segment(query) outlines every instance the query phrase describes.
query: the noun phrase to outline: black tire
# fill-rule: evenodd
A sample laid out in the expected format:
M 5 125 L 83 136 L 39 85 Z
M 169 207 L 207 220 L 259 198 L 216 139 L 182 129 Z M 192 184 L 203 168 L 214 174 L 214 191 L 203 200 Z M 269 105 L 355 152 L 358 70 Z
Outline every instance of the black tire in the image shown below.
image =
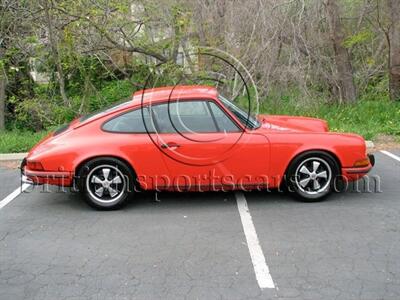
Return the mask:
M 286 184 L 288 192 L 296 198 L 302 201 L 309 202 L 315 202 L 320 201 L 327 197 L 335 188 L 334 186 L 337 178 L 340 173 L 340 169 L 338 164 L 334 158 L 328 153 L 321 151 L 311 151 L 299 155 L 292 161 L 286 173 Z
M 134 186 L 135 175 L 131 168 L 125 163 L 117 159 L 109 157 L 99 157 L 101 158 L 96 158 L 84 164 L 78 172 L 78 183 L 79 189 L 82 193 L 87 204 L 94 208 L 101 210 L 114 210 L 123 207 L 126 203 L 128 199 L 135 191 Z

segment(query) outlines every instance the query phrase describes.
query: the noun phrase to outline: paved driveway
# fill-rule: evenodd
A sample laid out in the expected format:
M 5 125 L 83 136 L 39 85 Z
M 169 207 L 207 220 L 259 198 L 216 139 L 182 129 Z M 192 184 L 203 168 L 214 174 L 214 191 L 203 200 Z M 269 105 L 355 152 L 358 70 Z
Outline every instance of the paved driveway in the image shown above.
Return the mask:
M 246 299 L 400 299 L 400 162 L 379 152 L 373 174 L 381 177 L 380 193 L 367 193 L 365 187 L 359 192 L 349 191 L 334 195 L 324 202 L 316 203 L 296 202 L 286 195 L 275 192 L 255 192 L 243 194 L 250 211 L 238 212 L 237 193 L 160 193 L 160 202 L 155 202 L 153 193 L 143 194 L 120 211 L 102 212 L 92 210 L 75 194 L 58 192 L 56 188 L 46 193 L 39 189 L 21 194 L 0 210 L 0 299 Z M 18 171 L 0 170 L 0 202 L 19 186 Z M 261 289 L 257 269 L 257 246 L 261 251 L 275 288 Z M 250 228 L 242 216 L 247 213 L 254 228 Z M 257 243 L 253 245 L 251 238 L 256 238 Z

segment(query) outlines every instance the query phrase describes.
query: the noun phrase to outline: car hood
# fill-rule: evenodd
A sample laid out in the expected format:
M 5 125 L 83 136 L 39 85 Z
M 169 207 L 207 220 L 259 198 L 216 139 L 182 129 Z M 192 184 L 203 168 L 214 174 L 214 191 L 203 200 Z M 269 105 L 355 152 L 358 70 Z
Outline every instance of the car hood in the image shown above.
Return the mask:
M 280 131 L 299 132 L 325 132 L 329 131 L 328 125 L 326 121 L 321 119 L 306 117 L 291 116 L 281 115 L 259 115 L 258 119 L 261 123 L 261 128 L 268 130 Z

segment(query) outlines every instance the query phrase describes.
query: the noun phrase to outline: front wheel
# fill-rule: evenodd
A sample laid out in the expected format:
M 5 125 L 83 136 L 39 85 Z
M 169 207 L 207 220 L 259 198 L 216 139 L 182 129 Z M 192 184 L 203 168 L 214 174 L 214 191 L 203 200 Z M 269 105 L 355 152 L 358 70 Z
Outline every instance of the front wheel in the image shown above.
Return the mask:
M 310 202 L 319 201 L 329 195 L 334 188 L 334 184 L 339 174 L 339 168 L 337 163 L 333 157 L 326 153 L 317 151 L 315 152 L 305 153 L 296 158 L 291 164 L 287 173 L 287 184 L 289 192 L 301 200 Z
M 133 191 L 130 190 L 133 180 L 133 174 L 129 167 L 124 163 L 116 159 L 110 158 L 99 158 L 88 162 L 82 168 L 79 181 L 80 189 L 84 194 L 85 199 L 88 204 L 94 208 L 106 210 L 121 208 L 126 202 L 129 196 Z

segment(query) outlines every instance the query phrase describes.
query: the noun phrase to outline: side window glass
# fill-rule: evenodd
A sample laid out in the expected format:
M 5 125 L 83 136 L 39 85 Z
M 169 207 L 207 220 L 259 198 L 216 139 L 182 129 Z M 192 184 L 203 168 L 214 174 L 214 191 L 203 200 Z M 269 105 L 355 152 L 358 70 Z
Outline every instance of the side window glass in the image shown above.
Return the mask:
M 240 128 L 229 118 L 224 111 L 213 102 L 209 102 L 211 110 L 213 114 L 219 129 L 219 131 L 224 132 L 239 132 Z
M 119 133 L 138 133 L 155 132 L 154 128 L 153 123 L 149 115 L 149 111 L 147 107 L 146 108 L 134 110 L 113 118 L 107 122 L 103 126 L 103 130 Z M 143 118 L 146 123 L 146 127 L 143 121 Z
M 181 132 L 204 133 L 217 132 L 217 127 L 209 110 L 206 101 L 179 101 L 154 106 L 152 107 L 153 113 L 159 127 L 160 133 L 172 133 L 177 131 Z

